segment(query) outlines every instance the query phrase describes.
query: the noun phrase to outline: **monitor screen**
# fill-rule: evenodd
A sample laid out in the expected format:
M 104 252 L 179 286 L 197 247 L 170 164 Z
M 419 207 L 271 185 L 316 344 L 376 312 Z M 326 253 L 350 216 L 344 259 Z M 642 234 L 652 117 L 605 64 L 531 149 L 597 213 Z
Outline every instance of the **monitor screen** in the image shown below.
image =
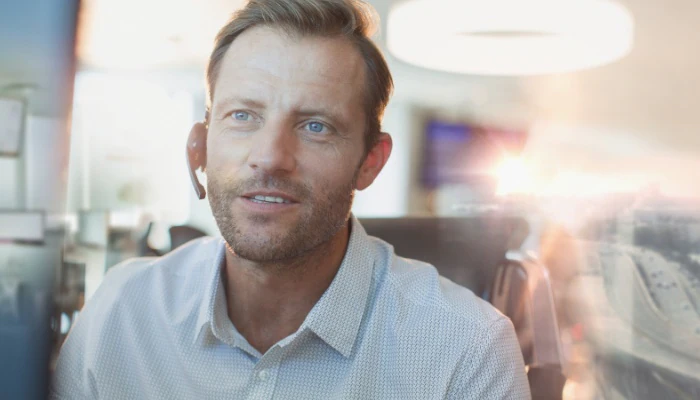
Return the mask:
M 425 133 L 425 141 L 423 157 L 423 169 L 422 180 L 425 187 L 432 188 L 438 187 L 444 184 L 468 184 L 483 181 L 485 177 L 493 173 L 505 157 L 520 155 L 527 138 L 527 130 L 511 130 L 459 122 L 449 122 L 438 120 L 431 120 L 426 124 Z

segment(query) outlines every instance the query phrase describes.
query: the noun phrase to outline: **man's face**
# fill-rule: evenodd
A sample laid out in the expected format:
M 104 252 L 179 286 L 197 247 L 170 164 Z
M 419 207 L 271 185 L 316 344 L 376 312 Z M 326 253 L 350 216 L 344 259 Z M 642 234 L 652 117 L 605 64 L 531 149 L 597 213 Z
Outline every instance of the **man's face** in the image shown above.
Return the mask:
M 359 53 L 350 42 L 339 38 L 291 37 L 279 30 L 266 27 L 256 27 L 245 32 L 234 41 L 223 59 L 215 87 L 207 143 L 207 174 L 209 199 L 215 218 L 224 238 L 238 256 L 257 262 L 271 262 L 291 259 L 328 241 L 343 227 L 348 218 L 364 152 L 365 115 L 364 111 L 365 65 Z

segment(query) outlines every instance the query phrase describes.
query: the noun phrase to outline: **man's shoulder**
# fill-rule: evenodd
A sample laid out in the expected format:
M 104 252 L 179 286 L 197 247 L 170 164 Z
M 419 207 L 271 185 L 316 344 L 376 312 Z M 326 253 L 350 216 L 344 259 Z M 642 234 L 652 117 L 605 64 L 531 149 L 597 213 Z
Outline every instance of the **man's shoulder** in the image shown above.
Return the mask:
M 143 257 L 131 258 L 116 265 L 110 269 L 107 277 L 112 280 L 117 281 L 133 279 L 145 275 L 166 271 L 171 273 L 186 272 L 191 265 L 207 260 L 213 260 L 221 244 L 220 238 L 206 237 L 202 237 L 191 241 L 164 255 L 159 257 Z
M 110 268 L 94 297 L 94 301 L 100 303 L 100 307 L 106 307 L 118 300 L 123 306 L 127 303 L 143 301 L 152 296 L 158 296 L 167 292 L 171 297 L 167 300 L 172 301 L 174 297 L 191 291 L 182 289 L 186 287 L 198 284 L 206 274 L 201 274 L 205 268 L 214 268 L 214 260 L 221 245 L 218 238 L 205 237 L 196 239 L 161 257 L 143 257 L 130 259 Z M 184 286 L 177 288 L 173 286 Z
M 432 264 L 396 256 L 391 245 L 377 239 L 375 248 L 374 297 L 362 344 L 369 361 L 375 353 L 398 355 L 400 364 L 421 366 L 403 371 L 409 381 L 418 382 L 420 387 L 434 387 L 449 398 L 515 398 L 513 393 L 523 394 L 519 398 L 526 398 L 527 389 L 521 351 L 511 321 L 492 306 L 469 290 L 441 276 Z
M 493 324 L 508 319 L 486 301 L 474 294 L 471 290 L 456 283 L 440 275 L 436 267 L 428 263 L 395 255 L 392 250 L 385 269 L 379 272 L 382 284 L 378 289 L 383 292 L 379 296 L 385 296 L 405 313 L 412 314 L 418 317 L 415 321 L 424 321 L 429 324 L 438 323 L 447 328 L 451 325 L 459 326 L 459 329 L 466 329 L 476 331 L 488 330 Z

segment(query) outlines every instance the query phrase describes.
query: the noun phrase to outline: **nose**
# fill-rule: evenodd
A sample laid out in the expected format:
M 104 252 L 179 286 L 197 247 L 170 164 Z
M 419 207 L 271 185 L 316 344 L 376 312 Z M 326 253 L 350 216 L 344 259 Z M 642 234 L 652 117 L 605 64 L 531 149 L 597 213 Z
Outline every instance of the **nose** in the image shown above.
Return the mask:
M 294 171 L 296 167 L 297 139 L 293 130 L 288 128 L 282 123 L 272 123 L 269 120 L 254 136 L 251 150 L 248 159 L 248 166 L 254 170 L 270 174 L 288 174 Z

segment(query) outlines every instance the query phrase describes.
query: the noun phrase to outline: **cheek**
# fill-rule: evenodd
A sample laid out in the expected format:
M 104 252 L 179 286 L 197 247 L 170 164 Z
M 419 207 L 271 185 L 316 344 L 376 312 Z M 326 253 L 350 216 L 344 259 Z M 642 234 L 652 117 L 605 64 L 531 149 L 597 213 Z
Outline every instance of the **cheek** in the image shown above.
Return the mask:
M 300 173 L 305 181 L 311 184 L 318 196 L 323 196 L 329 193 L 323 193 L 342 187 L 346 187 L 352 182 L 358 167 L 359 161 L 350 158 L 348 154 L 340 154 L 326 157 L 317 154 L 313 157 L 306 158 L 301 164 L 302 169 Z
M 238 140 L 234 142 L 233 140 L 227 140 L 219 135 L 209 138 L 207 145 L 207 168 L 211 170 L 224 169 L 236 169 L 246 161 L 250 148 L 249 141 L 243 140 Z

